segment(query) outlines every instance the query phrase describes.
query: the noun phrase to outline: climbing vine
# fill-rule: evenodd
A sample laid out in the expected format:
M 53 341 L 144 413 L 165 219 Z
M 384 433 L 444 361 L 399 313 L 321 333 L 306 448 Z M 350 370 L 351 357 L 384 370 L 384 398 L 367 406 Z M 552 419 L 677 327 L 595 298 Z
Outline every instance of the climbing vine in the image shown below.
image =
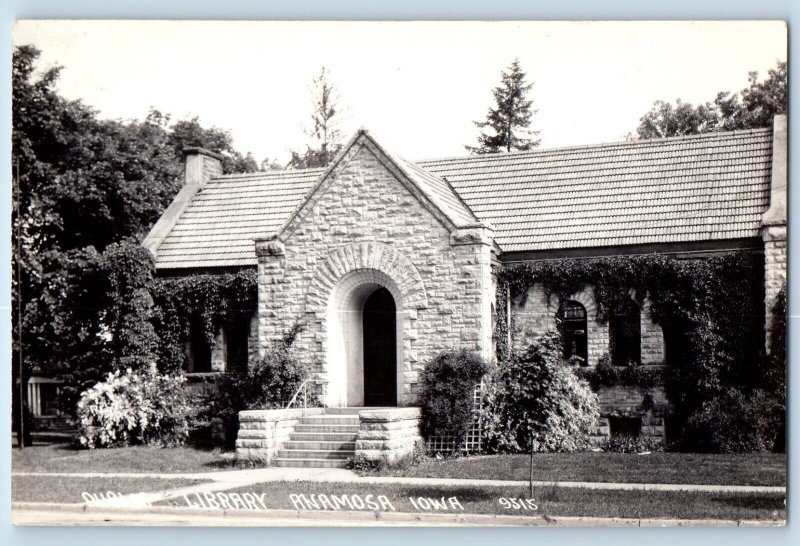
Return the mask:
M 749 450 L 756 446 L 771 445 L 761 438 L 741 438 L 742 423 L 724 417 L 734 411 L 739 415 L 751 416 L 763 414 L 762 409 L 738 406 L 760 398 L 755 395 L 771 391 L 763 373 L 767 362 L 764 352 L 764 263 L 762 254 L 743 251 L 690 259 L 656 255 L 556 260 L 507 264 L 498 268 L 497 317 L 495 334 L 499 361 L 510 358 L 509 331 L 513 331 L 514 314 L 509 325 L 506 313 L 509 300 L 522 304 L 533 285 L 541 285 L 547 297 L 568 298 L 588 286 L 593 290 L 598 321 L 606 322 L 626 296 L 633 295 L 640 305 L 647 296 L 654 322 L 660 325 L 664 333 L 667 368 L 661 371 L 615 370 L 612 377 L 603 370 L 592 370 L 589 379 L 598 384 L 628 384 L 642 387 L 662 382 L 676 414 L 685 425 L 680 435 L 691 449 L 710 450 Z M 713 437 L 713 442 L 702 440 Z
M 217 274 L 201 274 L 178 277 L 163 277 L 154 279 L 153 298 L 158 310 L 156 318 L 156 330 L 160 337 L 159 352 L 160 360 L 167 369 L 178 369 L 183 365 L 185 358 L 183 344 L 188 337 L 192 326 L 200 328 L 209 345 L 213 344 L 214 336 L 221 325 L 241 323 L 250 320 L 257 308 L 257 278 L 255 270 L 246 270 L 235 273 Z
M 597 309 L 597 320 L 604 323 L 628 294 L 634 294 L 640 305 L 645 295 L 649 298 L 654 321 L 667 329 L 709 316 L 731 328 L 761 333 L 763 325 L 763 257 L 753 252 L 731 252 L 706 258 L 680 259 L 662 255 L 620 256 L 585 259 L 567 259 L 525 262 L 503 265 L 498 269 L 497 312 L 495 334 L 500 361 L 506 359 L 509 353 L 508 332 L 514 324 L 508 324 L 506 312 L 509 294 L 514 302 L 523 303 L 530 289 L 538 283 L 542 286 L 548 298 L 566 299 L 588 286 L 592 288 Z M 743 341 L 753 346 L 753 337 Z

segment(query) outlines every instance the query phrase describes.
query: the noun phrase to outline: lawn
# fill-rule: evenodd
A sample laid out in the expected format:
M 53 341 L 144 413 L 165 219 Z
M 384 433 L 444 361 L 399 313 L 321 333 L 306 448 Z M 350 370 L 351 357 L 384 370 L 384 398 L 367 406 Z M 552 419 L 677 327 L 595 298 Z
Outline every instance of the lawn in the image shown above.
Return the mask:
M 620 518 L 740 519 L 785 520 L 784 494 L 678 492 L 599 490 L 557 487 L 552 485 L 534 489 L 534 500 L 529 502 L 516 500 L 516 508 L 508 499 L 529 499 L 526 487 L 453 487 L 416 485 L 375 485 L 297 482 L 272 482 L 246 486 L 232 490 L 226 490 L 224 494 L 257 495 L 268 509 L 323 510 L 360 510 L 374 512 L 377 507 L 368 505 L 369 499 L 378 505 L 376 510 L 419 513 L 454 513 L 551 516 L 613 517 Z M 188 506 L 187 499 L 178 498 L 160 503 L 175 506 Z M 426 499 L 436 499 L 437 509 L 432 501 L 419 501 L 420 496 Z M 389 504 L 379 501 L 379 495 L 385 496 Z M 325 495 L 329 501 L 326 507 L 320 495 Z M 350 507 L 343 499 L 343 494 L 348 496 Z M 452 496 L 457 499 L 457 504 L 451 501 Z M 312 501 L 318 504 L 318 508 L 313 507 Z M 360 502 L 352 496 L 359 496 Z
M 165 473 L 185 473 L 206 472 L 228 468 L 232 465 L 234 454 L 212 450 L 206 450 L 189 447 L 169 448 L 142 446 L 135 446 L 123 448 L 87 450 L 77 448 L 63 443 L 28 447 L 23 450 L 16 448 L 12 449 L 12 472 L 82 472 Z
M 581 452 L 577 453 L 543 453 L 534 455 L 534 481 L 571 481 L 645 483 L 786 486 L 786 462 L 784 454 L 724 454 L 653 453 L 646 455 L 610 453 Z M 512 480 L 528 480 L 530 455 L 492 455 L 468 457 L 438 461 L 429 459 L 416 466 L 400 469 L 385 469 L 378 474 L 393 476 Z
M 88 493 L 94 497 L 107 496 L 109 491 L 117 495 L 123 495 L 171 489 L 202 483 L 204 481 L 187 479 L 123 478 L 116 477 L 102 478 L 85 478 L 62 476 L 12 476 L 11 486 L 13 502 L 83 503 L 82 493 Z

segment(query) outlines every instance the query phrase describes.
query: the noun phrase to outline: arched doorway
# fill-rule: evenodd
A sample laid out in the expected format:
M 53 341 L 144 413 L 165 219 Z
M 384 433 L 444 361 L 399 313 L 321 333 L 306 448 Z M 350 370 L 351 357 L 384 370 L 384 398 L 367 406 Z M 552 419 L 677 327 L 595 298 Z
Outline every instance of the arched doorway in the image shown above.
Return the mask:
M 364 406 L 395 406 L 397 402 L 397 352 L 396 307 L 392 294 L 384 287 L 380 287 L 370 294 L 365 301 L 362 313 L 363 335 L 363 370 Z

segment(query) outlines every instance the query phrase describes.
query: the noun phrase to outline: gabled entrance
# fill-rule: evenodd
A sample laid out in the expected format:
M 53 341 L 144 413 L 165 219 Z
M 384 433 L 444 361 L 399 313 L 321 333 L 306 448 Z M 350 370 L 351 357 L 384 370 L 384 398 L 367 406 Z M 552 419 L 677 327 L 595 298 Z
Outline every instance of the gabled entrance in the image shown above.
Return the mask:
M 397 402 L 397 360 L 396 307 L 391 293 L 384 287 L 380 287 L 369 296 L 364 304 L 362 315 L 363 333 L 363 363 L 364 406 L 395 406 Z

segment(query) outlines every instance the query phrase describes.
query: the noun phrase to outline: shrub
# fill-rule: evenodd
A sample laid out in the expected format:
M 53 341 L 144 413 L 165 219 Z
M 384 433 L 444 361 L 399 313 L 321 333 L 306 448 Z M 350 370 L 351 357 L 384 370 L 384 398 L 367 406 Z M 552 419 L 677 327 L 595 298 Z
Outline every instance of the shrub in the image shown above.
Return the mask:
M 490 365 L 476 353 L 465 350 L 442 352 L 426 365 L 424 370 L 420 400 L 422 411 L 422 432 L 428 438 L 433 436 L 452 437 L 456 443 L 454 451 L 459 451 L 474 420 L 473 395 L 475 387 L 490 370 Z
M 123 446 L 133 444 L 180 445 L 187 439 L 192 408 L 185 384 L 185 377 L 181 375 L 163 375 L 158 372 L 154 363 L 140 370 L 127 369 L 124 373 L 118 371 L 109 373 L 106 380 L 98 383 L 83 393 L 77 407 L 80 444 L 89 448 Z
M 704 403 L 687 421 L 681 447 L 686 447 L 705 452 L 734 453 L 767 451 L 774 448 L 781 420 L 770 417 L 776 413 L 773 407 L 773 397 L 762 390 L 756 390 L 748 395 L 737 389 L 730 389 L 718 396 Z
M 237 417 L 239 411 L 251 409 L 277 409 L 285 406 L 304 381 L 313 377 L 310 368 L 300 361 L 293 347 L 295 339 L 303 330 L 303 323 L 296 323 L 284 336 L 281 340 L 272 346 L 262 357 L 252 361 L 244 372 L 227 374 L 218 381 L 220 399 L 215 404 L 221 416 L 228 419 Z M 319 405 L 318 393 L 312 389 L 311 406 Z
M 650 451 L 662 451 L 664 448 L 663 444 L 659 439 L 644 435 L 620 434 L 607 439 L 600 447 L 604 452 L 627 453 L 640 453 Z
M 586 381 L 578 378 L 564 359 L 558 332 L 549 331 L 535 342 L 524 354 L 514 356 L 500 367 L 499 374 L 490 391 L 490 395 L 486 401 L 485 435 L 489 447 L 500 451 L 574 451 L 587 448 L 589 444 L 589 432 L 596 427 L 599 416 L 597 397 Z

